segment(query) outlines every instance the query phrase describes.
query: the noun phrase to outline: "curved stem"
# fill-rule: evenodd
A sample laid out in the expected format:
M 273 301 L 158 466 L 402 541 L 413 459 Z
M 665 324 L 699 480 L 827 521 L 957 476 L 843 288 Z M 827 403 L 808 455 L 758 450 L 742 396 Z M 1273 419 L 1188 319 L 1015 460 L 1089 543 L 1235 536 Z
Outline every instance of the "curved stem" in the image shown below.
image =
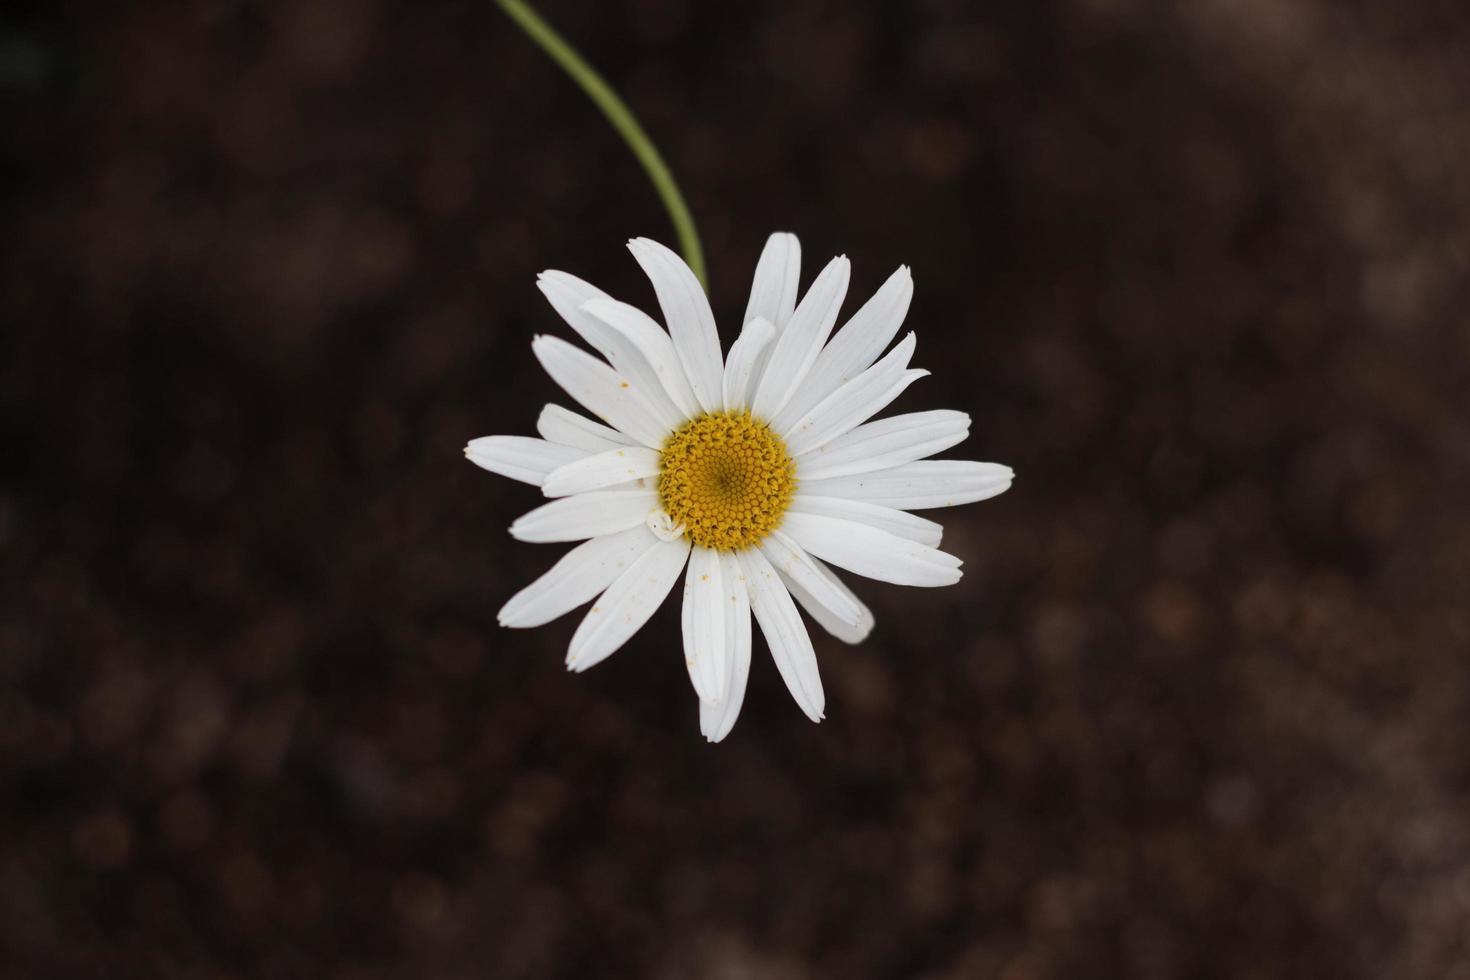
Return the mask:
M 530 7 L 521 0 L 495 0 L 509 17 L 584 90 L 624 140 L 642 165 L 668 212 L 675 229 L 683 257 L 701 283 L 708 290 L 702 250 L 693 219 L 672 175 L 659 153 L 628 107 L 593 68 Z

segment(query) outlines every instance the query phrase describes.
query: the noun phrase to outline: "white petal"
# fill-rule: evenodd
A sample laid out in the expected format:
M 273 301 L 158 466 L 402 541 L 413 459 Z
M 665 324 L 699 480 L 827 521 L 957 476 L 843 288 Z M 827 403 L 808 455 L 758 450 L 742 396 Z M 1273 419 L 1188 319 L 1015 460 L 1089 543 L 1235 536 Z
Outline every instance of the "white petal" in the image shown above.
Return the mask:
M 778 670 L 799 707 L 814 722 L 823 718 L 825 698 L 811 640 L 788 591 L 775 570 L 759 551 L 749 549 L 737 554 L 745 580 L 753 613 L 769 646 Z
M 923 460 L 872 473 L 805 482 L 801 487 L 802 494 L 855 499 L 906 510 L 948 507 L 988 499 L 1008 490 L 1014 475 L 1010 467 L 995 463 L 945 460 Z
M 556 270 L 547 270 L 537 276 L 537 286 L 559 315 L 587 343 L 607 356 L 604 346 L 608 332 L 607 327 L 595 318 L 582 311 L 581 307 L 590 300 L 609 298 L 605 292 L 573 275 Z
M 590 305 L 617 303 L 601 291 L 568 273 L 551 270 L 538 276 L 538 287 L 567 322 L 584 340 L 604 357 L 617 373 L 626 377 L 661 423 L 672 430 L 686 416 L 669 397 L 652 365 L 630 338 L 584 308 Z
M 611 490 L 580 494 L 555 500 L 524 515 L 515 521 L 509 529 L 512 536 L 521 541 L 538 542 L 576 541 L 617 532 L 645 523 L 648 513 L 659 506 L 657 493 L 649 489 L 633 490 Z
M 498 613 L 498 622 L 504 627 L 525 628 L 543 625 L 590 600 L 605 589 L 642 554 L 659 542 L 646 527 L 639 526 L 614 534 L 591 539 L 572 549 L 544 574 L 510 599 Z
M 682 631 L 686 665 L 694 688 L 701 701 L 718 702 L 724 698 L 733 651 L 727 647 L 727 601 L 719 553 L 700 546 L 693 546 L 687 570 L 682 612 Z
M 612 428 L 578 414 L 556 404 L 546 404 L 537 422 L 537 431 L 548 441 L 594 453 L 635 444 L 635 440 Z
M 733 727 L 743 704 L 751 659 L 751 628 L 749 599 L 740 566 L 733 554 L 723 553 L 719 556 L 726 613 L 723 620 L 726 628 L 725 647 L 727 652 L 725 690 L 724 697 L 718 702 L 700 701 L 700 731 L 710 742 L 718 742 L 725 738 Z
M 650 512 L 646 521 L 646 526 L 662 541 L 674 541 L 684 536 L 685 526 L 676 522 L 661 506 Z M 647 483 L 651 485 L 652 481 L 639 481 L 640 485 Z
M 659 474 L 661 455 L 658 451 L 644 447 L 627 446 L 585 457 L 560 467 L 548 474 L 542 485 L 543 494 L 548 497 L 561 497 L 605 488 Z
M 718 412 L 721 408 L 722 355 L 715 321 L 706 296 L 696 277 L 683 260 L 663 245 L 646 238 L 630 240 L 629 249 L 652 283 L 658 298 L 673 343 L 696 399 L 706 412 Z
M 670 432 L 669 427 L 660 423 L 655 413 L 627 379 L 619 375 L 598 359 L 555 337 L 539 336 L 533 339 L 533 351 L 545 370 L 560 386 L 585 407 L 617 429 L 650 448 L 659 448 Z
M 548 270 L 537 275 L 537 286 L 556 311 L 574 330 L 591 344 L 598 346 L 591 338 L 600 334 L 602 330 L 593 319 L 580 311 L 580 307 L 589 300 L 608 297 L 605 292 L 573 275 L 556 270 Z
M 849 282 L 850 264 L 845 256 L 839 256 L 830 262 L 809 289 L 785 326 L 780 331 L 762 372 L 756 381 L 751 404 L 752 412 L 761 419 L 773 420 L 790 399 L 813 365 L 835 322 Z
M 732 346 L 725 366 L 723 384 L 723 398 L 726 411 L 738 411 L 747 407 L 751 379 L 761 355 L 766 351 L 776 332 L 771 322 L 763 317 L 758 317 L 747 322 L 740 335 Z
M 865 577 L 900 585 L 931 587 L 950 585 L 959 582 L 961 561 L 956 557 L 861 523 L 802 513 L 787 513 L 782 528 L 808 551 L 826 561 Z
M 842 385 L 870 367 L 896 334 L 906 315 L 914 290 L 908 267 L 902 265 L 835 335 L 823 350 L 804 381 L 782 413 L 773 423 L 777 428 L 795 421 Z
M 775 233 L 768 238 L 755 270 L 749 302 L 742 323 L 748 323 L 757 318 L 763 318 L 778 328 L 783 327 L 789 320 L 794 309 L 799 288 L 800 262 L 800 245 L 795 235 L 788 233 Z
M 917 340 L 911 332 L 880 361 L 819 403 L 804 417 L 782 433 L 792 456 L 801 456 L 854 429 L 888 404 L 917 376 L 906 379 L 907 366 Z
M 581 450 L 532 437 L 512 436 L 488 436 L 471 440 L 465 448 L 465 455 L 470 461 L 487 470 L 529 484 L 540 486 L 548 474 L 564 464 L 583 458 L 587 454 Z
M 861 620 L 863 613 L 861 604 L 843 594 L 817 570 L 814 559 L 792 538 L 778 530 L 769 535 L 760 545 L 760 550 L 785 581 L 795 583 L 833 613 L 840 620 L 855 627 Z
M 596 299 L 585 304 L 583 310 L 622 337 L 635 348 L 683 420 L 702 413 L 670 337 L 648 314 L 633 306 L 610 299 Z
M 813 495 L 803 485 L 792 499 L 789 513 L 806 513 L 862 523 L 929 547 L 938 547 L 942 540 L 943 528 L 941 524 L 904 511 L 866 501 Z
M 683 538 L 667 542 L 660 541 L 630 565 L 595 602 L 576 630 L 570 644 L 567 659 L 567 668 L 580 672 L 605 659 L 623 645 L 650 617 L 667 596 L 677 580 L 689 551 L 689 540 Z
M 850 475 L 884 469 L 930 456 L 962 442 L 968 434 L 970 422 L 969 415 L 948 409 L 899 415 L 864 424 L 797 459 L 798 479 L 811 480 Z
M 857 605 L 861 612 L 858 622 L 854 624 L 846 622 L 814 595 L 804 590 L 800 584 L 783 574 L 782 579 L 795 599 L 819 625 L 834 637 L 848 644 L 862 643 L 870 633 L 875 623 L 872 613 L 830 569 L 817 559 L 812 559 L 813 564 L 838 592 Z

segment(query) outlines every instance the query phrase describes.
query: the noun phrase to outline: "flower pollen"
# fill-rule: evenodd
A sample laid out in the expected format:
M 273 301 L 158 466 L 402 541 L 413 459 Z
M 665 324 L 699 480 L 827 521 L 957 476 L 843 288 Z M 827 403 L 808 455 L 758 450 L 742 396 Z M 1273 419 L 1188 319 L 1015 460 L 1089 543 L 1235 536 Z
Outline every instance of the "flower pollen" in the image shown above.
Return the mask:
M 755 546 L 779 525 L 797 487 L 792 462 L 781 439 L 765 424 L 744 411 L 703 415 L 684 424 L 672 434 L 662 450 L 659 492 L 663 507 L 675 524 L 682 524 L 692 543 L 718 551 L 739 551 Z

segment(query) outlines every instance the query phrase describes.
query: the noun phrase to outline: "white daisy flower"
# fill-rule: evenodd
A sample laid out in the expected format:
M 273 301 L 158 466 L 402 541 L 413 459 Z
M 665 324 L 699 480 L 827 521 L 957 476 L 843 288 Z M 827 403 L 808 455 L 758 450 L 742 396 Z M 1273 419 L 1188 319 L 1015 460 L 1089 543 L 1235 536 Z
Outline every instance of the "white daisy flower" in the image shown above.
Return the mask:
M 628 247 L 653 284 L 668 331 L 644 313 L 561 271 L 542 273 L 537 284 L 557 312 L 605 361 L 553 336 L 534 337 L 533 352 L 551 377 L 601 422 L 550 403 L 536 424 L 541 437 L 491 436 L 470 441 L 465 455 L 484 469 L 538 486 L 551 501 L 514 521 L 509 533 L 527 542 L 581 542 L 498 613 L 503 627 L 538 627 L 592 600 L 570 643 L 566 665 L 582 672 L 613 654 L 650 618 L 683 573 L 682 628 L 686 667 L 700 702 L 700 729 L 709 741 L 721 741 L 732 729 L 742 705 L 751 658 L 752 613 L 793 698 L 813 722 L 822 719 L 825 701 L 814 650 L 797 605 L 830 634 L 850 644 L 862 641 L 873 627 L 873 615 L 828 566 L 901 586 L 951 586 L 961 577 L 961 559 L 939 550 L 942 525 L 908 512 L 985 500 L 1009 488 L 1013 470 L 995 463 L 925 459 L 964 440 L 970 420 L 962 411 L 935 410 L 868 421 L 927 371 L 908 367 L 916 342 L 912 332 L 883 355 L 905 317 L 914 287 L 907 267 L 901 268 L 833 335 L 850 276 L 847 257 L 833 259 L 797 303 L 800 251 L 795 235 L 771 235 L 758 263 L 740 335 L 723 357 L 715 321 L 700 282 L 678 255 L 652 240 L 634 239 Z

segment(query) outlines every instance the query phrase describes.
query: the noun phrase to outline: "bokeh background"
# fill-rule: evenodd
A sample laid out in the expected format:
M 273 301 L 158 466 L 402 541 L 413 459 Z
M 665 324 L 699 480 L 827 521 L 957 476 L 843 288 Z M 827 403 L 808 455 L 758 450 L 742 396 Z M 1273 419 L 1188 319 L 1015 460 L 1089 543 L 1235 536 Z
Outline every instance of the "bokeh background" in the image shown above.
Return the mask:
M 830 706 L 820 727 L 799 715 L 759 643 L 744 716 L 725 745 L 704 744 L 670 606 L 614 659 L 579 677 L 560 663 L 576 616 L 531 633 L 499 630 L 494 611 L 559 552 L 510 541 L 504 528 L 539 495 L 466 464 L 460 448 L 478 434 L 529 432 L 543 401 L 563 400 L 529 355 L 533 332 L 567 333 L 533 287 L 536 271 L 562 267 L 645 306 L 652 292 L 621 244 L 630 236 L 673 237 L 644 176 L 590 104 L 488 1 L 28 2 L 0 14 L 4 242 L 0 282 L 0 976 L 318 979 L 561 977 L 1431 978 L 1470 977 L 1470 296 L 1470 7 L 1431 0 L 1070 0 L 888 4 L 545 1 L 546 13 L 629 98 L 680 178 L 702 230 L 727 343 L 767 233 L 799 232 L 808 276 L 833 253 L 852 256 L 857 299 L 903 262 L 915 269 L 919 363 L 937 370 L 900 408 L 960 407 L 975 418 L 964 455 L 1013 464 L 1020 478 L 1003 498 L 941 514 L 968 573 L 956 589 L 922 592 L 860 582 L 880 626 L 860 649 L 817 640 Z

